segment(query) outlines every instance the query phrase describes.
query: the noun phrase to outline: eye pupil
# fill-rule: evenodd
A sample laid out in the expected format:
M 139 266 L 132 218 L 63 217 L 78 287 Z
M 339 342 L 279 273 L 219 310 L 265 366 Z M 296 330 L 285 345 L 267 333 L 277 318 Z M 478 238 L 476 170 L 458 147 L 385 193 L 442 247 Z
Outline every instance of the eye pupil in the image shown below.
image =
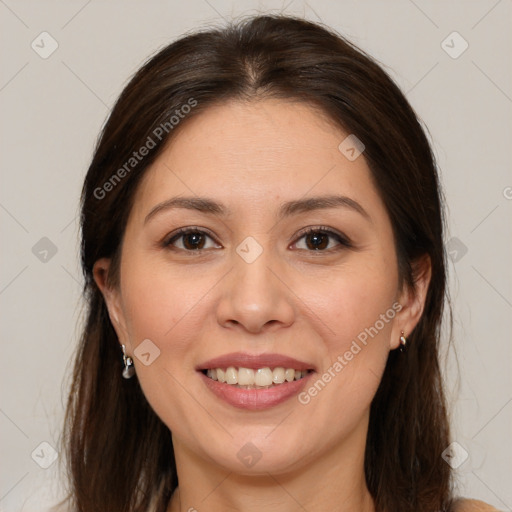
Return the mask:
M 183 238 L 184 246 L 188 249 L 201 249 L 204 245 L 204 238 L 201 234 L 197 233 L 188 233 L 183 236 Z
M 328 242 L 329 238 L 328 235 L 324 233 L 315 232 L 307 235 L 306 239 L 307 241 L 308 248 L 316 250 L 323 249 L 328 246 Z M 311 247 L 309 242 L 313 242 Z

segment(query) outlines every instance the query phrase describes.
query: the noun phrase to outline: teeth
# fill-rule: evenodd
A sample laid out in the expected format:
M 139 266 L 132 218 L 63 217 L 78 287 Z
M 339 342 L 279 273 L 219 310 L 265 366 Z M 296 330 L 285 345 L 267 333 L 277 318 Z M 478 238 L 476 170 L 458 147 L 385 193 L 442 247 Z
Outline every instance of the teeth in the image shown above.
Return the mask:
M 273 370 L 273 377 L 272 379 L 274 384 L 280 384 L 284 382 L 285 380 L 285 369 L 281 367 L 278 367 Z
M 239 368 L 238 373 L 238 384 L 241 385 L 250 385 L 254 384 L 255 377 L 255 373 L 253 369 L 243 368 Z
M 233 367 L 228 367 L 226 370 L 225 375 L 227 385 L 228 384 L 237 384 L 238 382 L 238 374 L 237 370 Z
M 219 368 L 214 368 L 206 370 L 206 375 L 213 380 L 248 389 L 259 388 L 264 388 L 300 379 L 306 376 L 310 372 L 307 370 L 303 371 L 290 368 L 277 367 L 273 369 L 266 367 L 254 370 L 249 368 L 241 367 L 238 368 L 231 366 L 225 369 Z
M 273 374 L 272 369 L 271 371 L 269 367 L 265 367 L 257 370 L 254 377 L 254 384 L 257 386 L 269 386 L 272 384 Z
M 295 370 L 293 369 L 287 369 L 285 372 L 285 377 L 286 381 L 290 382 L 294 380 L 295 372 Z

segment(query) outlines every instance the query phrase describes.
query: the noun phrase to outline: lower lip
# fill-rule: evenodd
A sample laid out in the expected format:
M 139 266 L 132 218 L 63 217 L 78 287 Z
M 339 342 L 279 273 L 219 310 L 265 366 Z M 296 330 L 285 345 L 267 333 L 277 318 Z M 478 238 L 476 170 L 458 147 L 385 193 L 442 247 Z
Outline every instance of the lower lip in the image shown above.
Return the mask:
M 255 389 L 246 389 L 216 381 L 208 377 L 201 372 L 198 372 L 209 389 L 218 397 L 234 407 L 250 410 L 260 410 L 272 407 L 284 402 L 296 395 L 299 394 L 313 374 L 313 372 L 298 380 L 290 382 L 286 382 L 269 388 Z

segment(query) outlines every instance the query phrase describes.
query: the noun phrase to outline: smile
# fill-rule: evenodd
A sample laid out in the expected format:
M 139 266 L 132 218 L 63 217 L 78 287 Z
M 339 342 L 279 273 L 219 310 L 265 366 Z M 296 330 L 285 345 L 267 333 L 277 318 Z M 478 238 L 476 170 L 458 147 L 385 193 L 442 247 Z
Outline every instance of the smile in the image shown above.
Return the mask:
M 246 352 L 236 352 L 223 355 L 204 361 L 196 366 L 197 373 L 210 393 L 224 404 L 237 408 L 253 411 L 268 409 L 291 400 L 301 392 L 317 371 L 314 364 L 282 354 L 269 353 L 253 354 Z

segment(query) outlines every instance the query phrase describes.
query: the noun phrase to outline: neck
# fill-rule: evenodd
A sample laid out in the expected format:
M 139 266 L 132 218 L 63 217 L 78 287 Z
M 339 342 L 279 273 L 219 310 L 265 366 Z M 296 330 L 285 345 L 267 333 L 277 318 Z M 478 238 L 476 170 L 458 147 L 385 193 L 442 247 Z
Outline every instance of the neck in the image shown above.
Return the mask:
M 314 458 L 292 471 L 280 474 L 268 472 L 251 475 L 242 475 L 213 464 L 191 452 L 177 440 L 173 439 L 178 474 L 179 486 L 169 503 L 168 512 L 192 512 L 203 509 L 213 512 L 240 511 L 249 512 L 260 512 L 270 507 L 273 512 L 290 512 L 300 510 L 329 510 L 333 512 L 375 512 L 373 500 L 367 488 L 364 473 L 364 453 L 366 437 L 366 430 L 357 429 L 338 446 L 332 447 L 323 454 Z

